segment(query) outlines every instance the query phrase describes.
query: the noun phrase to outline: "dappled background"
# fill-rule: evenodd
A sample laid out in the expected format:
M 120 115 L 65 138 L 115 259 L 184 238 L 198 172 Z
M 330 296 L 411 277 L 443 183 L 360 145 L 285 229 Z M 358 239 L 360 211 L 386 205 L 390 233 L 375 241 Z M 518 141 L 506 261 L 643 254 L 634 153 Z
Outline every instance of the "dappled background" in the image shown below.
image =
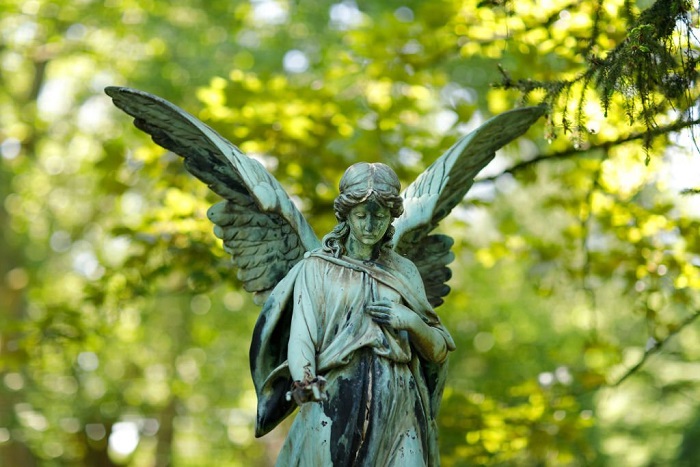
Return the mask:
M 257 441 L 253 436 L 255 398 L 246 358 L 258 309 L 244 291 L 204 212 L 218 198 L 185 171 L 179 158 L 150 143 L 102 92 L 106 85 L 125 85 L 154 93 L 190 111 L 265 165 L 280 180 L 321 236 L 333 227 L 332 204 L 343 169 L 357 161 L 382 161 L 394 167 L 406 185 L 456 140 L 493 115 L 524 104 L 548 103 L 551 112 L 522 138 L 503 149 L 441 229 L 456 239 L 451 295 L 438 311 L 457 342 L 439 420 L 443 465 L 698 465 L 700 458 L 700 310 L 700 157 L 692 131 L 697 119 L 698 4 L 694 1 L 567 1 L 387 0 L 383 1 L 261 0 L 220 2 L 124 0 L 0 0 L 0 464 L 4 466 L 270 466 L 285 435 L 285 426 Z

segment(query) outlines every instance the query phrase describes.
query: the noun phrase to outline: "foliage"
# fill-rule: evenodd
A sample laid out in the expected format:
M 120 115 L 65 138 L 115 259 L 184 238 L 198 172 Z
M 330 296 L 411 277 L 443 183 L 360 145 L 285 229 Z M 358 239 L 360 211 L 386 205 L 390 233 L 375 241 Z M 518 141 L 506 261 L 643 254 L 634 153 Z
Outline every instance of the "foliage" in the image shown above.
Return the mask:
M 267 166 L 296 199 L 320 235 L 332 228 L 331 206 L 342 170 L 356 160 L 385 161 L 408 183 L 455 140 L 490 116 L 526 102 L 550 105 L 548 120 L 502 152 L 442 228 L 456 239 L 451 295 L 439 311 L 457 343 L 439 422 L 444 465 L 693 465 L 700 455 L 696 443 L 700 411 L 698 382 L 700 286 L 700 230 L 698 153 L 690 130 L 697 121 L 698 4 L 690 1 L 562 1 L 478 2 L 474 0 L 353 2 L 261 0 L 224 2 L 0 1 L 0 200 L 0 464 L 5 465 L 269 465 L 284 436 L 283 428 L 259 440 L 252 439 L 255 396 L 248 376 L 247 347 L 258 310 L 242 289 L 204 214 L 216 197 L 184 171 L 179 159 L 148 142 L 101 92 L 104 85 L 126 85 L 155 93 L 189 110 Z
M 504 69 L 502 87 L 519 89 L 526 96 L 537 88 L 546 91 L 545 101 L 553 105 L 563 102 L 561 124 L 565 132 L 585 133 L 587 112 L 585 106 L 590 88 L 594 87 L 598 92 L 605 117 L 613 104 L 619 104 L 626 112 L 630 125 L 640 120 L 645 130 L 644 139 L 645 149 L 650 149 L 657 125 L 657 115 L 672 111 L 679 114 L 678 123 L 688 125 L 693 119 L 693 106 L 697 99 L 698 60 L 691 2 L 684 0 L 660 0 L 639 14 L 628 2 L 620 9 L 614 12 L 604 1 L 580 4 L 578 13 L 593 11 L 590 20 L 590 36 L 578 32 L 564 40 L 576 49 L 577 64 L 572 68 L 577 74 L 572 78 L 545 78 L 544 82 L 531 79 L 514 82 Z M 610 14 L 619 14 L 629 28 L 620 30 L 608 27 L 616 20 Z M 574 114 L 575 126 L 570 121 L 568 104 L 572 99 L 575 104 Z M 559 14 L 560 22 L 577 13 L 575 9 L 566 8 L 566 14 Z M 619 34 L 610 34 L 612 30 Z

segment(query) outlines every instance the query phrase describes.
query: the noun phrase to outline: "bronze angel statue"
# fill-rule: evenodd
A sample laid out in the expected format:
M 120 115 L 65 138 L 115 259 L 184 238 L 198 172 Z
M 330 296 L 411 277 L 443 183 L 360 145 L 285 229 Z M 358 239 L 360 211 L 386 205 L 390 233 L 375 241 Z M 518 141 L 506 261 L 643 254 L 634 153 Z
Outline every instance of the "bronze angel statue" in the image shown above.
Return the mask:
M 183 157 L 186 169 L 225 199 L 208 210 L 208 218 L 215 224 L 214 231 L 233 258 L 239 280 L 262 308 L 253 333 L 249 359 L 258 399 L 256 436 L 263 436 L 300 407 L 276 462 L 279 466 L 434 466 L 439 464 L 436 418 L 444 385 L 447 356 L 456 346 L 435 310 L 449 291 L 452 238 L 432 231 L 465 196 L 478 172 L 493 159 L 496 150 L 524 133 L 545 111 L 542 107 L 519 108 L 493 118 L 455 144 L 402 192 L 397 174 L 385 164 L 360 162 L 349 167 L 342 178 L 334 207 L 338 225 L 320 240 L 277 180 L 264 167 L 199 120 L 165 100 L 135 89 L 110 87 L 105 90 L 116 106 L 135 118 L 135 126 L 151 135 L 157 144 Z

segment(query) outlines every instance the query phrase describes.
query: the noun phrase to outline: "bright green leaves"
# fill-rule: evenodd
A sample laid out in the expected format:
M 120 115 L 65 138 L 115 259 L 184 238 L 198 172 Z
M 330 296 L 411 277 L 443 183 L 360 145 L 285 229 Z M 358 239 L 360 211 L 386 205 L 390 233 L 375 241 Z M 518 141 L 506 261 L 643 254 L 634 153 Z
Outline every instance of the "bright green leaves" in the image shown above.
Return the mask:
M 508 405 L 481 393 L 473 393 L 466 397 L 447 389 L 443 402 L 445 409 L 440 419 L 442 431 L 443 449 L 442 463 L 449 466 L 465 465 L 464 460 L 469 459 L 476 464 L 526 464 L 548 462 L 564 464 L 594 456 L 581 434 L 593 425 L 592 412 L 581 409 L 576 400 L 562 392 L 553 374 L 544 373 L 541 378 L 547 384 L 543 386 L 534 381 L 510 388 Z M 464 434 L 462 440 L 451 439 L 458 434 Z
M 604 115 L 611 120 L 625 119 L 632 129 L 644 131 L 644 148 L 650 149 L 658 127 L 665 119 L 668 112 L 681 112 L 680 122 L 687 122 L 694 118 L 690 109 L 697 98 L 696 75 L 697 45 L 691 40 L 695 12 L 687 1 L 658 1 L 640 14 L 627 3 L 623 5 L 615 2 L 584 2 L 577 5 L 565 4 L 542 8 L 523 2 L 513 3 L 513 11 L 522 24 L 515 23 L 508 29 L 512 42 L 519 45 L 503 52 L 504 72 L 502 82 L 503 88 L 521 90 L 524 99 L 529 97 L 549 103 L 554 111 L 552 123 L 562 128 L 564 133 L 572 132 L 575 140 L 586 134 L 589 113 L 585 108 L 587 101 L 594 100 L 602 107 Z M 528 52 L 532 46 L 539 52 L 530 59 L 540 61 L 546 73 L 532 72 L 513 78 L 509 59 Z M 505 15 L 498 24 L 506 25 L 510 16 Z
M 152 144 L 102 95 L 104 85 L 122 84 L 156 93 L 197 116 L 275 173 L 320 234 L 333 228 L 332 204 L 342 170 L 357 160 L 389 162 L 406 184 L 477 122 L 522 103 L 550 103 L 548 122 L 499 154 L 491 170 L 492 182 L 479 183 L 441 228 L 456 239 L 451 295 L 438 311 L 457 342 L 440 420 L 443 464 L 673 464 L 677 456 L 693 459 L 697 390 L 694 365 L 700 356 L 695 315 L 700 307 L 700 231 L 690 162 L 661 158 L 666 150 L 681 152 L 665 138 L 644 139 L 688 126 L 675 120 L 697 101 L 697 50 L 685 54 L 697 17 L 689 2 L 658 1 L 642 12 L 630 1 L 285 2 L 276 0 L 170 4 L 133 2 L 0 1 L 0 81 L 0 258 L 0 464 L 23 465 L 14 455 L 16 445 L 45 465 L 151 464 L 196 465 L 263 465 L 277 440 L 253 441 L 254 394 L 248 377 L 247 350 L 257 308 L 239 287 L 228 256 L 212 233 L 204 212 L 218 198 L 184 171 L 181 159 Z M 138 446 L 106 450 L 135 426 Z M 681 184 L 665 175 L 680 166 L 686 177 Z

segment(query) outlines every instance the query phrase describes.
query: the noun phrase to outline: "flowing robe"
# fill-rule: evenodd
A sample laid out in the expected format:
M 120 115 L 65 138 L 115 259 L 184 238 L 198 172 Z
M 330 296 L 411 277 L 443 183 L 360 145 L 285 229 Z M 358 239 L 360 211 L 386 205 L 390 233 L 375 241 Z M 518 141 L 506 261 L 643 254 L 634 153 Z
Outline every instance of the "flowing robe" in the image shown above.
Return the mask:
M 257 437 L 265 434 L 292 412 L 296 405 L 283 397 L 293 381 L 303 379 L 306 371 L 312 376 L 321 375 L 327 379 L 328 401 L 303 403 L 276 462 L 280 466 L 421 465 L 439 465 L 435 420 L 444 383 L 445 362 L 433 362 L 423 356 L 412 346 L 407 333 L 376 324 L 364 310 L 369 302 L 384 298 L 403 303 L 439 332 L 447 350 L 454 350 L 454 343 L 427 301 L 418 271 L 412 263 L 391 251 L 384 251 L 378 262 L 362 262 L 345 257 L 338 259 L 320 252 L 307 255 L 274 290 L 264 307 L 255 329 L 251 350 L 251 367 L 258 396 Z

